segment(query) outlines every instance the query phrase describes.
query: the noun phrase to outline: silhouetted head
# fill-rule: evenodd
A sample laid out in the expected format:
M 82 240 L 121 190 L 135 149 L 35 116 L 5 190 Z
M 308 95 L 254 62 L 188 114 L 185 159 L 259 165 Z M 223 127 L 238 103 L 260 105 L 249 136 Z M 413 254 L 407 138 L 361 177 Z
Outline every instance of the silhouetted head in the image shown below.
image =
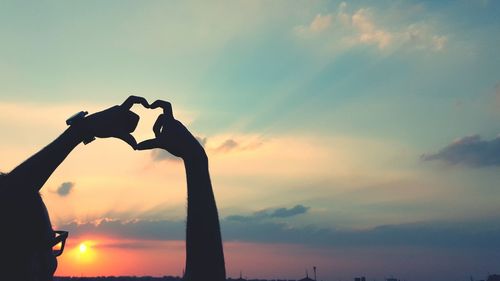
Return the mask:
M 13 185 L 9 182 L 8 175 L 4 174 L 0 174 L 0 213 L 2 226 L 0 233 L 2 248 L 0 262 L 0 275 L 3 280 L 15 280 L 42 281 L 51 280 L 57 266 L 57 261 L 52 250 L 52 245 L 55 235 L 53 231 L 47 210 L 39 193 L 30 187 Z

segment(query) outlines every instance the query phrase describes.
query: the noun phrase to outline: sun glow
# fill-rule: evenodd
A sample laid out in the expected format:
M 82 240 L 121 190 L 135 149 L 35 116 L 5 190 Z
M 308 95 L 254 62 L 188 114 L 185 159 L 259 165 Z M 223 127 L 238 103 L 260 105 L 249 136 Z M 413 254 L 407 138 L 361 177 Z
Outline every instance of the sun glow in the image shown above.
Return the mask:
M 95 240 L 85 240 L 78 243 L 74 244 L 71 251 L 68 253 L 68 257 L 71 256 L 72 261 L 77 263 L 81 265 L 85 264 L 89 265 L 94 263 L 98 258 L 99 252 L 96 248 L 98 242 Z
M 87 245 L 86 244 L 82 242 L 79 246 L 79 249 L 80 253 L 85 253 L 88 249 Z

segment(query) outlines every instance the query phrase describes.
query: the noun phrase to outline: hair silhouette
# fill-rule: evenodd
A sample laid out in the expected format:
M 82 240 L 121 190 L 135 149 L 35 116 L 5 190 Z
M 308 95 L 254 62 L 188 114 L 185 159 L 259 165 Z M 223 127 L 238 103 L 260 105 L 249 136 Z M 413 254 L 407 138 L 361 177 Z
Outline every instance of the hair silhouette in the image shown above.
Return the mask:
M 55 258 L 52 254 L 52 249 L 48 246 L 53 234 L 50 221 L 47 210 L 38 191 L 18 185 L 10 179 L 9 175 L 4 174 L 0 178 L 0 206 L 1 220 L 3 224 L 2 231 L 0 231 L 0 238 L 3 243 L 2 250 L 5 256 L 1 259 L 0 266 L 0 276 L 6 280 L 50 280 L 57 266 L 57 262 Z

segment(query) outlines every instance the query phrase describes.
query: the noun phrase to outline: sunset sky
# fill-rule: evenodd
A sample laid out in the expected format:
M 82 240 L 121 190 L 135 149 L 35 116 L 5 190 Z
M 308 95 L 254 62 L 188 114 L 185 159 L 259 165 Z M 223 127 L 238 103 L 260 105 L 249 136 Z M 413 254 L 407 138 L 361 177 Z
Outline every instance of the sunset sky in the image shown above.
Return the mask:
M 7 172 L 58 136 L 66 128 L 65 119 L 82 109 L 92 113 L 120 103 L 131 94 L 173 102 L 174 114 L 201 140 L 209 156 L 211 176 L 219 210 L 228 277 L 238 277 L 240 269 L 247 278 L 301 278 L 316 265 L 319 280 L 343 281 L 365 275 L 370 280 L 392 276 L 405 280 L 468 280 L 499 271 L 500 245 L 500 1 L 486 0 L 428 1 L 162 1 L 0 1 L 0 171 Z M 186 206 L 185 175 L 181 161 L 161 151 L 134 151 L 118 139 L 99 139 L 88 145 L 79 145 L 53 175 L 41 191 L 55 228 L 70 231 L 66 251 L 59 259 L 58 276 L 129 275 L 181 275 L 184 265 L 184 237 Z M 131 109 L 142 116 L 134 136 L 140 141 L 154 136 L 150 128 L 159 112 L 135 106 Z

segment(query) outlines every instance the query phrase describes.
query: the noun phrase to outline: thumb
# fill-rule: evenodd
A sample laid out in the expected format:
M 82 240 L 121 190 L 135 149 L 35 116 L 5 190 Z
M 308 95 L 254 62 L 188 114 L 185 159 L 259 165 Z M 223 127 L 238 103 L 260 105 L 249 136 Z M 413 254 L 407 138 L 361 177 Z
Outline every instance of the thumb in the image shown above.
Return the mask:
M 146 150 L 150 149 L 159 148 L 159 143 L 157 139 L 151 139 L 143 141 L 136 145 L 136 150 Z
M 130 134 L 126 134 L 117 136 L 116 137 L 124 141 L 128 144 L 135 150 L 137 149 L 137 143 L 134 137 Z

